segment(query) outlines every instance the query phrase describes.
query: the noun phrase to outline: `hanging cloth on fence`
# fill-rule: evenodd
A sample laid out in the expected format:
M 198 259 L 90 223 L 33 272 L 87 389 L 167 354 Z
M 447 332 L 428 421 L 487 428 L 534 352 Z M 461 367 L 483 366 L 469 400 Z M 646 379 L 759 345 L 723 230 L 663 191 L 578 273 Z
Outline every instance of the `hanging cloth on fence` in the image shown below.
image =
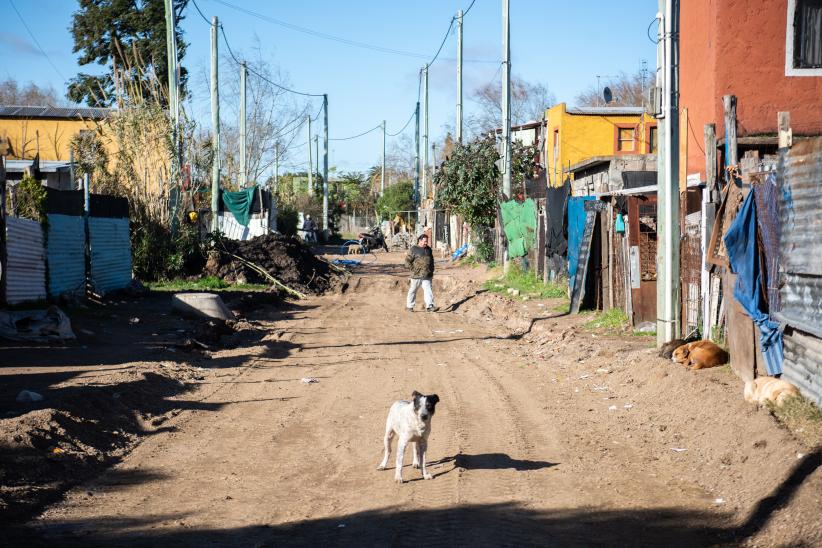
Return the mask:
M 231 192 L 221 191 L 224 207 L 232 213 L 239 224 L 243 226 L 247 227 L 250 221 L 251 209 L 255 191 L 257 190 L 256 185 L 236 192 Z
M 757 216 L 754 194 L 753 188 L 746 198 L 740 210 L 728 229 L 724 239 L 731 268 L 738 277 L 733 291 L 733 295 L 760 330 L 760 341 L 763 354 L 765 358 L 767 371 L 771 375 L 781 374 L 783 361 L 782 332 L 779 328 L 779 323 L 771 320 L 768 314 L 764 312 L 762 289 L 762 271 L 760 263 L 756 235 Z
M 530 198 L 521 203 L 514 200 L 503 202 L 500 206 L 504 231 L 508 242 L 508 249 L 509 257 L 514 258 L 524 256 L 534 245 L 536 239 L 537 221 L 536 206 L 534 201 Z

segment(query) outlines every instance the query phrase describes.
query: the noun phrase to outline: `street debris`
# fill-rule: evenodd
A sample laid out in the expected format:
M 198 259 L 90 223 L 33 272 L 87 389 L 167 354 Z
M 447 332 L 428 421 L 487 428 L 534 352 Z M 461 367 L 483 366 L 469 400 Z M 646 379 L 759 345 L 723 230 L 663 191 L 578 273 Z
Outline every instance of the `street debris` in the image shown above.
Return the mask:
M 55 340 L 72 340 L 76 338 L 73 332 L 69 318 L 61 309 L 53 305 L 44 310 L 24 311 L 10 311 L 0 310 L 0 338 L 19 341 L 26 341 L 45 342 Z
M 36 392 L 28 390 L 23 390 L 16 396 L 16 402 L 21 403 L 30 403 L 42 401 L 44 398 L 42 395 Z
M 312 377 L 305 377 L 300 380 L 304 384 L 310 384 L 319 383 L 319 379 Z

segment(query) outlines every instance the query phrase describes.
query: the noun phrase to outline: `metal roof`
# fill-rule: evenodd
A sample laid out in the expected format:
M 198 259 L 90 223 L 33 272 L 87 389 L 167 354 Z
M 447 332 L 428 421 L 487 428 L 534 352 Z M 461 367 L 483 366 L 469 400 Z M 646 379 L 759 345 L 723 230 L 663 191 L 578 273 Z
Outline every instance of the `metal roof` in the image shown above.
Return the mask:
M 39 171 L 45 173 L 56 172 L 62 169 L 69 169 L 71 163 L 63 161 L 39 160 Z M 34 160 L 6 160 L 6 171 L 10 173 L 19 173 L 32 166 Z
M 642 115 L 646 110 L 642 107 L 637 107 L 619 106 L 609 107 L 605 107 L 572 107 L 566 109 L 566 113 L 578 115 L 595 115 L 604 116 L 627 115 Z
M 0 118 L 21 118 L 25 119 L 36 118 L 67 119 L 86 119 L 101 120 L 106 118 L 112 110 L 107 108 L 73 107 L 68 108 L 48 106 L 28 106 L 0 105 Z

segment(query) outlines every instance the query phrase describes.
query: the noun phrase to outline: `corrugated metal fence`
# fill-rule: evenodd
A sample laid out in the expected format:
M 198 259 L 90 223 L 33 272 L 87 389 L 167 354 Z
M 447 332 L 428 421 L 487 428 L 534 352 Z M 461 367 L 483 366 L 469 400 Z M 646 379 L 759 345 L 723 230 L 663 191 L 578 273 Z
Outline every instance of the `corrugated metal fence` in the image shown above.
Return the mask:
M 822 404 L 822 214 L 820 202 L 822 191 L 822 138 L 798 142 L 789 151 L 781 150 L 778 174 L 779 179 L 780 255 L 782 282 L 779 293 L 781 309 L 773 315 L 787 324 L 784 337 L 784 377 L 798 386 L 804 395 L 818 404 Z
M 6 219 L 7 260 L 6 265 L 6 301 L 10 304 L 15 304 L 30 301 L 46 300 L 46 261 L 42 226 L 39 222 L 27 219 L 10 217 Z
M 108 196 L 91 195 L 88 222 L 88 239 L 87 243 L 82 191 L 56 191 L 48 188 L 46 205 L 48 225 L 48 233 L 45 239 L 42 225 L 37 221 L 12 217 L 6 218 L 6 288 L 5 301 L 9 304 L 44 300 L 48 297 L 57 298 L 68 294 L 85 295 L 87 274 L 95 293 L 102 295 L 128 286 L 132 278 L 132 263 L 127 199 Z M 86 268 L 86 245 L 90 250 L 90 273 Z

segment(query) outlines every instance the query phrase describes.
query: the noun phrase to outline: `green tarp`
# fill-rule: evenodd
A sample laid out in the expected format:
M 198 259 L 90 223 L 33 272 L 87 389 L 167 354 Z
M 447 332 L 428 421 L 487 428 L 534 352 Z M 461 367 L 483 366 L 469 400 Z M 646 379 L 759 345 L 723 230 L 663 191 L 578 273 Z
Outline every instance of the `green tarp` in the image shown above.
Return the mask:
M 239 224 L 247 227 L 249 223 L 254 193 L 258 187 L 253 186 L 236 192 L 230 192 L 222 191 L 222 200 L 226 209 L 232 213 Z
M 521 203 L 514 200 L 502 203 L 500 207 L 504 232 L 508 242 L 508 253 L 511 258 L 524 256 L 534 246 L 536 238 L 537 222 L 536 203 L 531 199 L 527 199 Z

